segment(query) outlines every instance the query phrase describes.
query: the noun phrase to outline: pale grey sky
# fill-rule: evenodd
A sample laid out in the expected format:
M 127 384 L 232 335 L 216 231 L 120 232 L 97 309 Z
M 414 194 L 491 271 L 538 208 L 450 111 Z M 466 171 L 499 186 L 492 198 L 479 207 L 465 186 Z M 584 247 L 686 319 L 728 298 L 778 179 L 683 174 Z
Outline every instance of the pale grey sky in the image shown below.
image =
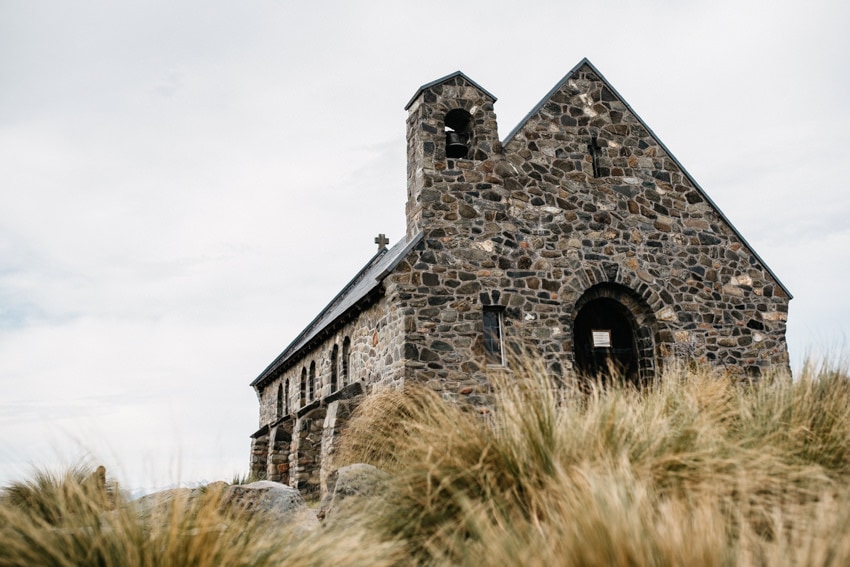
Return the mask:
M 247 471 L 249 436 L 257 427 L 257 407 L 250 383 L 374 252 L 373 236 L 384 231 L 394 243 L 404 231 L 405 168 L 404 105 L 420 85 L 459 69 L 497 96 L 501 138 L 583 57 L 588 57 L 667 145 L 793 293 L 788 336 L 795 369 L 807 353 L 843 348 L 850 305 L 844 290 L 850 269 L 850 202 L 844 169 L 850 147 L 850 5 L 844 2 L 658 1 L 567 2 L 431 1 L 427 2 L 151 1 L 134 3 L 0 0 L 0 429 L 0 483 L 27 475 L 29 464 L 49 466 L 91 454 L 131 488 L 219 479 Z

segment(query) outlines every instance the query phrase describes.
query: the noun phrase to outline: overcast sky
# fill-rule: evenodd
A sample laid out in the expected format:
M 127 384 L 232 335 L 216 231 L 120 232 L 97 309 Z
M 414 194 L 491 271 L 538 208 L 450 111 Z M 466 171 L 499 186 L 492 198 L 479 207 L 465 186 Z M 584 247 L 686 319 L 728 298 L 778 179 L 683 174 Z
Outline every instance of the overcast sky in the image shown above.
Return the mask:
M 258 428 L 256 398 L 249 384 L 375 252 L 374 236 L 382 231 L 395 243 L 404 232 L 406 103 L 420 85 L 460 69 L 496 96 L 501 138 L 584 56 L 590 59 L 678 158 L 793 293 L 787 334 L 794 368 L 810 353 L 844 348 L 850 309 L 845 283 L 850 275 L 850 199 L 846 171 L 850 140 L 850 4 L 841 1 L 749 2 L 743 0 L 595 2 L 403 1 L 336 2 L 169 0 L 137 2 L 0 0 L 0 483 L 27 476 L 30 467 L 72 463 L 88 455 L 133 489 L 177 482 L 213 481 L 248 471 L 249 435 Z

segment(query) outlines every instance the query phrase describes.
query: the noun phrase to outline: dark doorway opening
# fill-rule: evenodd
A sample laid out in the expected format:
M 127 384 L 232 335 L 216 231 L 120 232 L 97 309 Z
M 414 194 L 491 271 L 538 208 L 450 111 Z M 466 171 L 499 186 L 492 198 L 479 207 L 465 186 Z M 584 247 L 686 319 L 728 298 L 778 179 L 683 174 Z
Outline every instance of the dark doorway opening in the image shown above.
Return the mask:
M 576 369 L 579 374 L 590 377 L 600 377 L 605 379 L 618 378 L 637 384 L 639 380 L 638 354 L 634 316 L 622 303 L 611 298 L 601 297 L 587 302 L 579 311 L 574 324 L 574 334 Z

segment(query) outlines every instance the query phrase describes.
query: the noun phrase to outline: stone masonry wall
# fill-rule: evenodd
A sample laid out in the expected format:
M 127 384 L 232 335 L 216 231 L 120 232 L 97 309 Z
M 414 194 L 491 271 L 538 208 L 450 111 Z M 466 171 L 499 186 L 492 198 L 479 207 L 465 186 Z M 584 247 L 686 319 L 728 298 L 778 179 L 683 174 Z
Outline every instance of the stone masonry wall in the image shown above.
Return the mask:
M 482 312 L 486 305 L 501 310 L 505 344 L 541 354 L 553 376 L 563 375 L 575 368 L 574 325 L 581 310 L 594 301 L 614 301 L 629 313 L 638 352 L 640 377 L 651 376 L 667 358 L 686 358 L 722 366 L 734 373 L 757 375 L 768 367 L 788 365 L 785 331 L 789 298 L 777 281 L 635 115 L 587 64 L 573 72 L 501 147 L 492 97 L 459 74 L 420 90 L 408 108 L 407 238 L 424 237 L 384 280 L 384 294 L 258 389 L 261 428 L 252 444 L 251 469 L 315 494 L 326 487 L 339 437 L 361 396 L 411 380 L 423 382 L 449 399 L 463 399 L 486 412 L 489 386 L 486 374 Z M 465 134 L 470 150 L 465 158 L 446 157 L 446 115 L 469 117 Z M 316 369 L 315 397 L 300 403 L 301 372 L 313 363 Z M 338 350 L 338 391 L 331 391 L 331 361 L 335 345 Z M 289 380 L 284 416 L 277 409 L 278 386 Z M 342 349 L 345 337 L 350 339 L 347 380 L 343 376 Z
M 299 361 L 277 376 L 264 387 L 260 395 L 260 426 L 271 423 L 280 417 L 276 415 L 277 393 L 278 386 L 289 379 L 289 413 L 295 415 L 301 407 L 300 401 L 300 385 L 302 369 L 309 369 L 311 361 L 316 363 L 316 394 L 314 399 L 322 399 L 331 394 L 331 356 L 335 344 L 341 357 L 343 341 L 347 336 L 351 342 L 348 380 L 343 385 L 343 369 L 340 361 L 337 368 L 340 388 L 354 382 L 360 382 L 367 392 L 376 384 L 387 385 L 400 382 L 403 372 L 403 347 L 398 338 L 402 333 L 403 317 L 401 313 L 389 307 L 386 298 L 382 298 L 358 315 L 314 349 L 303 354 Z M 306 399 L 307 405 L 314 400 Z
M 362 399 L 362 395 L 351 399 L 342 399 L 331 402 L 328 407 L 323 428 L 320 480 L 321 493 L 325 494 L 328 490 L 328 480 L 330 476 L 338 467 L 335 458 L 342 436 L 345 432 L 350 418 L 354 410 Z
M 549 222 L 561 250 L 572 259 L 578 273 L 565 278 L 559 292 L 562 301 L 573 303 L 591 281 L 601 279 L 606 273 L 617 269 L 617 277 L 634 288 L 647 287 L 641 294 L 657 309 L 660 355 L 682 354 L 736 370 L 788 365 L 785 328 L 789 298 L 777 282 L 635 116 L 588 66 L 584 66 L 567 81 L 520 131 L 506 147 L 505 192 L 513 207 L 512 214 L 528 224 Z M 592 278 L 581 275 L 589 270 L 596 273 Z
M 266 385 L 260 394 L 260 424 L 269 426 L 270 432 L 254 440 L 252 447 L 252 471 L 264 474 L 269 479 L 287 483 L 303 491 L 306 497 L 318 497 L 323 481 L 331 471 L 326 470 L 331 463 L 339 432 L 344 426 L 356 400 L 336 400 L 328 406 L 324 400 L 329 396 L 337 397 L 344 390 L 350 390 L 354 384 L 360 384 L 360 391 L 399 385 L 404 377 L 403 343 L 399 338 L 403 332 L 403 315 L 383 296 L 314 349 L 303 354 L 296 364 L 286 369 Z M 309 370 L 312 362 L 316 368 L 316 384 L 314 398 L 307 396 L 302 406 L 300 392 L 302 370 Z M 288 400 L 283 403 L 285 415 L 278 415 L 277 400 L 278 386 L 285 384 L 289 379 Z M 331 362 L 335 344 L 337 348 L 338 389 L 331 392 Z M 343 371 L 342 349 L 345 338 L 350 340 L 347 380 Z M 326 419 L 331 405 L 333 419 Z M 341 402 L 345 409 L 337 416 Z
M 656 357 L 688 357 L 722 365 L 738 373 L 788 363 L 784 337 L 788 298 L 781 288 L 630 111 L 587 66 L 582 68 L 549 99 L 502 150 L 496 140 L 495 119 L 488 97 L 461 79 L 426 90 L 408 110 L 408 230 L 424 230 L 424 240 L 399 266 L 390 281 L 405 306 L 408 374 L 453 394 L 479 395 L 484 389 L 481 309 L 486 304 L 504 306 L 506 341 L 534 347 L 558 374 L 573 366 L 573 323 L 579 298 L 602 284 L 626 289 L 647 310 Z M 487 159 L 447 159 L 441 120 L 447 111 L 456 108 L 475 109 L 476 139 L 488 141 Z

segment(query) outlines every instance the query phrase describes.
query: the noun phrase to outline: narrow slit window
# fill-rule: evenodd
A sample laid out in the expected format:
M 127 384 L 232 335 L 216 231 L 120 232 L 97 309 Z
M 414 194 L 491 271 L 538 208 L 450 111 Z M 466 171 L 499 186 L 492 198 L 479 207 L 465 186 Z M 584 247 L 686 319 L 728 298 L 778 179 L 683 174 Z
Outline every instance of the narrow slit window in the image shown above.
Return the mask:
M 486 362 L 489 365 L 504 365 L 503 333 L 503 318 L 502 309 L 497 307 L 484 307 L 483 317 L 484 346 Z
M 316 368 L 315 361 L 312 361 L 310 366 L 309 379 L 309 385 L 308 400 L 313 401 L 316 397 Z
M 331 380 L 330 378 L 331 386 L 331 392 L 335 392 L 339 389 L 338 376 L 338 369 L 339 349 L 338 345 L 334 345 L 331 355 Z
M 276 410 L 276 418 L 280 418 L 284 415 L 283 404 L 284 406 L 283 393 L 283 386 L 284 385 L 280 384 L 277 391 Z
M 351 342 L 349 337 L 345 337 L 343 342 L 341 366 L 342 366 L 342 385 L 346 385 L 351 383 L 350 370 L 350 348 Z
M 592 170 L 594 178 L 600 178 L 599 161 L 599 148 L 598 141 L 596 137 L 592 137 L 589 146 L 589 152 L 591 157 L 592 163 Z

